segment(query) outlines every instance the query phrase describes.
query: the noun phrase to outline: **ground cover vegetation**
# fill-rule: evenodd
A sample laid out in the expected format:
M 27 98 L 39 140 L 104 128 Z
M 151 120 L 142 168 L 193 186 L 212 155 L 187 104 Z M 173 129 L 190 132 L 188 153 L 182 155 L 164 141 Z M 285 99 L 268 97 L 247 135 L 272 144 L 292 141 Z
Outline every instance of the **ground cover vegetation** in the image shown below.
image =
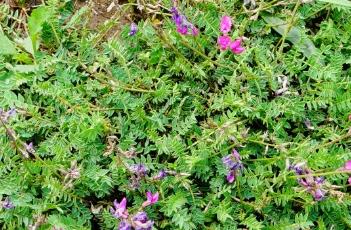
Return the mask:
M 91 20 L 95 5 L 93 1 L 83 4 L 68 0 L 28 1 L 23 0 L 0 2 L 0 229 L 7 229 L 188 229 L 350 229 L 351 139 L 351 4 L 348 0 L 284 1 L 237 0 L 181 1 L 131 0 L 109 5 L 117 11 L 103 23 L 93 27 Z M 112 29 L 118 24 L 121 30 Z

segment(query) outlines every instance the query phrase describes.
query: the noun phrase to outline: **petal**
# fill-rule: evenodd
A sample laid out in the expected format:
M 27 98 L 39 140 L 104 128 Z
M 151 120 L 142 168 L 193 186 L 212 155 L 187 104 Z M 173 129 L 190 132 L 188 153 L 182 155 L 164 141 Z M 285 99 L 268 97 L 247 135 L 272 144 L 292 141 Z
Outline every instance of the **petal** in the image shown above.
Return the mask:
M 230 46 L 231 49 L 235 49 L 239 47 L 240 47 L 241 43 L 241 40 L 239 39 L 237 39 L 231 43 Z
M 151 201 L 153 197 L 152 193 L 149 191 L 147 191 L 146 196 L 148 201 Z
M 229 183 L 233 183 L 235 179 L 235 173 L 232 171 L 230 171 L 227 175 L 227 180 Z
M 351 185 L 351 177 L 349 177 L 348 180 L 349 185 Z
M 120 203 L 119 206 L 119 208 L 124 209 L 126 209 L 127 199 L 124 197 Z
M 220 27 L 221 32 L 226 34 L 227 33 L 231 30 L 232 22 L 231 23 L 231 18 L 228 16 L 224 16 L 221 18 Z
M 232 49 L 232 51 L 233 53 L 238 54 L 239 54 L 245 51 L 245 48 L 241 47 L 236 47 L 238 48 Z
M 153 196 L 152 203 L 156 203 L 158 201 L 159 197 L 159 193 L 157 191 Z
M 351 170 L 351 160 L 350 160 L 346 162 L 344 168 L 344 169 L 348 170 Z

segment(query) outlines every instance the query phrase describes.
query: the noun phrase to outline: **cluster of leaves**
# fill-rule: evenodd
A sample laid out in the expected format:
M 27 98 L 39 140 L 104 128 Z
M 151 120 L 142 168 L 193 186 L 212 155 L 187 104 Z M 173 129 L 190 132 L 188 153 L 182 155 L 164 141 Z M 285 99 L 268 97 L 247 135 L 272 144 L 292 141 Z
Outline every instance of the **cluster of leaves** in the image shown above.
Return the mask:
M 127 25 L 119 36 L 106 39 L 110 29 L 120 19 L 117 15 L 95 31 L 88 29 L 90 5 L 75 11 L 71 1 L 50 0 L 28 13 L 29 17 L 5 4 L 0 5 L 0 109 L 15 108 L 18 114 L 0 127 L 0 199 L 9 198 L 15 207 L 0 210 L 0 228 L 5 229 L 72 229 L 115 229 L 119 222 L 108 212 L 113 200 L 127 196 L 129 208 L 139 207 L 144 200 L 146 191 L 159 191 L 160 202 L 146 210 L 158 229 L 349 229 L 351 225 L 350 205 L 351 201 L 347 184 L 347 175 L 338 170 L 351 155 L 348 115 L 351 111 L 351 10 L 347 1 L 259 1 L 255 4 L 243 6 L 243 1 L 178 1 L 178 7 L 200 30 L 199 36 L 180 36 L 168 15 L 173 1 L 163 1 L 161 5 L 146 1 L 144 5 L 136 7 L 138 0 L 122 5 L 122 11 L 132 10 L 143 12 L 143 20 L 139 20 L 137 35 L 130 37 Z M 300 190 L 295 175 L 286 168 L 286 160 L 293 162 L 306 162 L 309 167 L 335 185 L 324 200 L 316 202 L 308 192 Z M 234 37 L 243 36 L 249 38 L 244 43 L 246 51 L 240 55 L 219 51 L 215 43 L 219 33 L 219 20 L 222 15 L 230 15 L 234 20 Z M 231 185 L 225 180 L 226 170 L 220 159 L 235 148 L 241 153 L 244 169 Z M 132 189 L 127 164 L 145 164 L 149 173 L 137 189 Z M 27 143 L 32 142 L 36 151 L 27 159 L 23 158 L 14 140 L 8 137 L 5 127 L 13 129 L 18 139 Z M 163 168 L 177 173 L 162 180 L 149 180 Z M 78 175 L 67 180 L 73 162 Z M 131 158 L 123 157 L 125 151 L 134 151 L 136 156 Z

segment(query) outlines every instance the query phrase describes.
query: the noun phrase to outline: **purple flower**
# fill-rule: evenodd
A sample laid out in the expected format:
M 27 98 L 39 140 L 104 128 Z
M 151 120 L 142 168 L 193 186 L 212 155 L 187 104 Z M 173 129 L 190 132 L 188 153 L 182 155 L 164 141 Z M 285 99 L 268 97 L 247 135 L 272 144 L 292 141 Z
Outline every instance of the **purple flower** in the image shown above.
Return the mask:
M 157 192 L 154 194 L 152 194 L 149 190 L 146 194 L 147 200 L 141 205 L 144 207 L 155 204 L 158 201 L 159 197 L 159 193 Z
M 316 189 L 316 190 L 312 192 L 312 194 L 313 196 L 316 201 L 320 201 L 324 199 L 325 197 L 326 192 L 324 190 L 320 189 Z
M 154 223 L 153 221 L 149 220 L 146 213 L 144 212 L 139 212 L 133 217 L 132 222 L 133 220 L 133 226 L 135 229 L 136 230 L 151 230 Z
M 137 33 L 138 29 L 137 24 L 136 24 L 133 22 L 132 24 L 131 22 L 129 35 L 132 36 L 133 36 Z
M 129 166 L 129 170 L 135 174 L 141 176 L 145 176 L 147 172 L 147 169 L 145 165 L 141 164 L 137 164 Z
M 5 209 L 10 209 L 14 208 L 14 205 L 8 197 L 6 197 L 4 201 L 2 203 L 2 207 Z
M 120 203 L 117 202 L 117 200 L 114 200 L 113 205 L 114 203 L 114 208 L 111 207 L 110 210 L 111 214 L 116 218 L 124 218 L 124 219 L 128 218 L 128 211 L 126 209 L 127 199 L 124 197 Z
M 0 117 L 5 124 L 7 122 L 9 118 L 14 117 L 16 115 L 16 111 L 15 108 L 11 108 L 11 109 L 5 112 L 1 109 L 0 110 Z
M 190 34 L 194 36 L 197 36 L 199 33 L 198 29 L 191 23 L 187 20 L 186 16 L 180 13 L 176 7 L 172 7 L 171 10 L 172 15 L 172 19 L 175 24 L 177 28 L 177 32 L 183 35 L 187 35 Z
M 236 54 L 239 54 L 243 52 L 244 50 L 245 52 L 245 48 L 241 46 L 241 40 L 243 39 L 236 39 L 235 41 L 231 42 L 230 47 L 231 51 Z
M 221 50 L 225 50 L 228 49 L 231 43 L 231 38 L 229 36 L 225 35 L 218 37 L 218 41 L 217 41 L 219 46 Z
M 160 180 L 166 177 L 167 176 L 167 172 L 166 171 L 162 169 L 162 171 L 161 169 L 157 175 L 152 178 L 155 180 Z
M 319 201 L 325 198 L 327 191 L 323 189 L 325 182 L 325 178 L 323 177 L 316 177 L 312 175 L 312 171 L 304 165 L 306 164 L 304 163 L 297 163 L 299 164 L 289 166 L 289 169 L 295 171 L 296 176 L 302 176 L 304 177 L 299 177 L 297 180 L 299 184 L 303 187 L 313 196 L 314 200 Z
M 236 177 L 237 171 L 243 169 L 243 166 L 241 162 L 241 158 L 237 150 L 233 149 L 231 154 L 228 155 L 222 158 L 222 163 L 228 168 L 227 177 L 226 177 L 228 182 L 231 183 L 233 183 Z
M 120 222 L 118 228 L 118 230 L 132 230 L 132 227 L 129 222 L 123 220 L 123 221 Z
M 220 25 L 220 29 L 222 33 L 226 34 L 231 30 L 232 24 L 231 18 L 228 16 L 223 16 L 221 19 Z
M 229 183 L 233 183 L 235 179 L 235 171 L 234 170 L 230 170 L 227 175 L 227 180 Z

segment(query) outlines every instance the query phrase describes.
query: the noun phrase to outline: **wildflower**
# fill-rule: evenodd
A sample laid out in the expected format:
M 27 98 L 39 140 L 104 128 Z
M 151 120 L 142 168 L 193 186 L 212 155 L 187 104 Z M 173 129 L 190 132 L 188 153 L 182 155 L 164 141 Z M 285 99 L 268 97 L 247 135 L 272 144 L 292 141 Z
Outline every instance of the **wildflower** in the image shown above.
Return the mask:
M 128 218 L 128 210 L 127 212 L 126 207 L 127 201 L 126 199 L 125 196 L 119 204 L 115 199 L 113 203 L 114 204 L 114 208 L 111 207 L 110 210 L 111 214 L 116 218 L 124 218 L 124 219 Z
M 129 170 L 135 174 L 141 176 L 145 176 L 147 172 L 147 169 L 145 165 L 141 164 L 137 164 L 129 166 Z
M 130 28 L 129 36 L 134 36 L 137 32 L 138 31 L 137 24 L 136 25 L 133 21 L 133 23 L 131 23 Z
M 229 36 L 225 35 L 218 37 L 218 41 L 217 41 L 219 46 L 221 50 L 225 50 L 228 49 L 231 43 L 231 38 Z
M 4 201 L 2 203 L 2 207 L 5 209 L 10 209 L 14 208 L 14 205 L 8 197 L 6 197 Z
M 236 54 L 239 54 L 243 52 L 244 50 L 245 52 L 245 48 L 241 46 L 241 42 L 242 40 L 241 38 L 239 39 L 234 40 L 236 41 L 231 42 L 230 47 L 231 51 Z
M 157 192 L 154 194 L 152 194 L 149 190 L 146 194 L 147 200 L 141 205 L 144 207 L 154 204 L 158 201 L 159 195 L 159 193 Z
M 193 36 L 197 36 L 199 32 L 197 28 L 191 23 L 187 20 L 186 16 L 180 13 L 176 7 L 172 7 L 171 11 L 172 15 L 172 19 L 174 23 L 175 23 L 177 28 L 177 32 L 183 35 L 188 35 L 190 32 Z
M 33 145 L 33 143 L 31 142 L 28 144 L 24 143 L 25 150 L 29 153 L 34 153 L 35 151 Z
M 13 108 L 11 108 L 11 109 L 5 112 L 4 110 L 0 109 L 0 119 L 5 123 L 7 123 L 8 119 L 15 116 L 16 114 L 16 110 Z
M 223 16 L 221 19 L 220 25 L 220 29 L 222 33 L 227 34 L 231 29 L 232 25 L 231 18 L 228 16 Z
M 351 177 L 349 177 L 348 180 L 349 185 L 351 185 Z
M 323 189 L 325 182 L 325 178 L 323 177 L 316 177 L 312 175 L 312 171 L 305 166 L 305 163 L 297 163 L 299 164 L 289 166 L 289 169 L 295 171 L 295 174 L 299 176 L 304 176 L 297 179 L 298 183 L 303 187 L 313 196 L 314 200 L 319 201 L 324 199 L 326 195 L 327 191 Z
M 122 221 L 119 223 L 118 230 L 131 230 L 132 228 L 132 227 L 129 222 L 125 221 Z
M 166 177 L 168 173 L 164 170 L 162 168 L 162 171 L 161 169 L 157 175 L 152 178 L 155 180 L 160 180 Z
M 144 212 L 138 212 L 133 218 L 132 220 L 133 226 L 135 229 L 136 230 L 151 230 L 154 223 L 153 221 L 148 219 L 147 214 Z
M 349 160 L 345 163 L 344 168 L 346 170 L 351 170 L 351 160 Z
M 222 163 L 228 168 L 227 177 L 227 181 L 230 183 L 234 182 L 235 179 L 237 174 L 237 171 L 243 169 L 243 166 L 241 162 L 241 158 L 237 150 L 233 149 L 231 154 L 222 158 Z

